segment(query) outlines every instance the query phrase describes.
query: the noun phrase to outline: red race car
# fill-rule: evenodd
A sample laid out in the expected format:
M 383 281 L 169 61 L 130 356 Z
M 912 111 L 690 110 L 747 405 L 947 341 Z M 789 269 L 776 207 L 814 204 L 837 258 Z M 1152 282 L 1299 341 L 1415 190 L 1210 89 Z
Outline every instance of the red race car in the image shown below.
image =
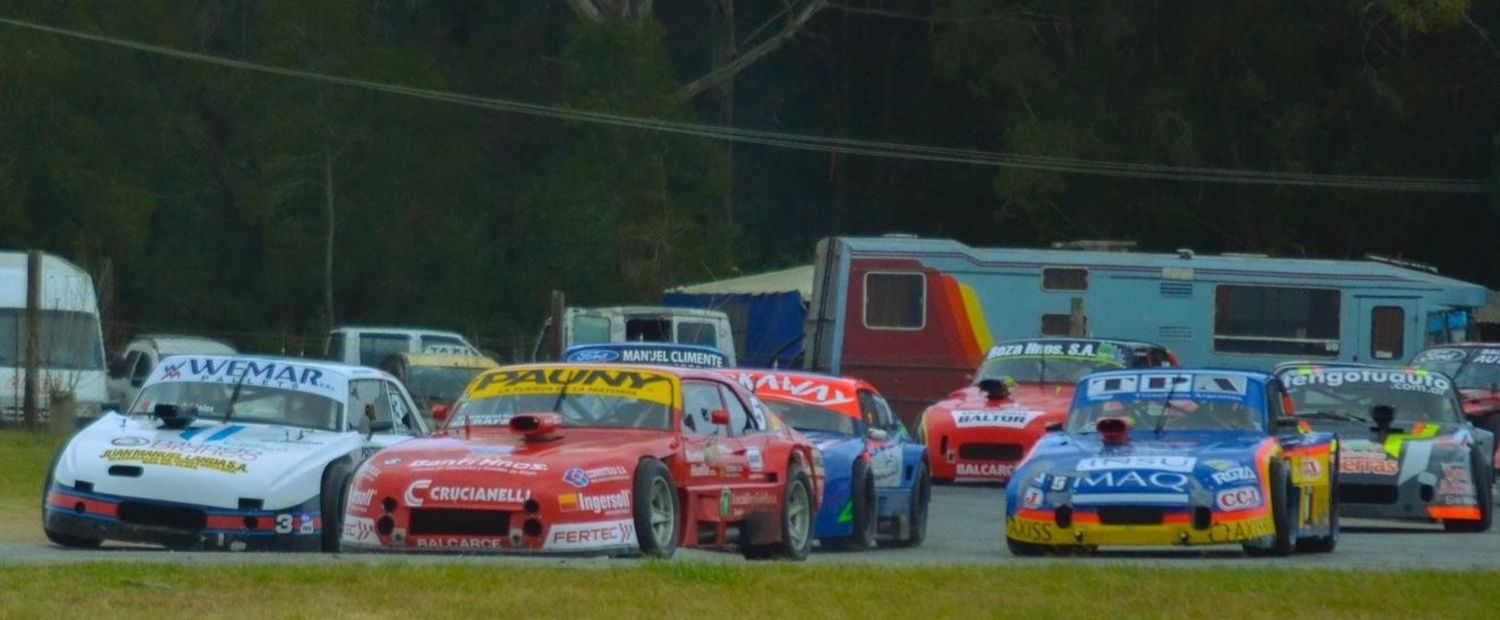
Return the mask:
M 1084 374 L 1124 368 L 1177 366 L 1175 357 L 1165 347 L 1141 342 L 1095 339 L 1042 338 L 1001 342 L 992 347 L 977 372 L 974 384 L 956 391 L 924 411 L 918 424 L 918 436 L 926 445 L 933 480 L 937 482 L 1007 482 L 1016 467 L 1049 426 L 1063 422 L 1073 397 L 1075 384 Z
M 449 414 L 444 429 L 431 438 L 412 440 L 373 455 L 356 472 L 347 496 L 342 548 L 353 550 L 417 550 L 525 552 L 671 556 L 678 546 L 737 547 L 748 558 L 805 558 L 813 539 L 813 525 L 822 493 L 822 465 L 814 446 L 790 428 L 769 429 L 763 405 L 740 385 L 708 370 L 607 364 L 544 364 L 498 368 L 478 375 Z

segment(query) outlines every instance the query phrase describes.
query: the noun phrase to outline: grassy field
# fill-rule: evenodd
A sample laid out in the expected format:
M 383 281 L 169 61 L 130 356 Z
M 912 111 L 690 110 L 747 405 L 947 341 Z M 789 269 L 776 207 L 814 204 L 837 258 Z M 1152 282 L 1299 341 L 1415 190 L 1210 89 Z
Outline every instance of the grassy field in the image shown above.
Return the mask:
M 43 433 L 37 434 L 15 431 L 2 431 L 0 435 L 0 541 L 37 541 L 43 538 L 40 526 L 40 496 L 41 486 L 54 453 L 66 438 Z
M 1099 618 L 1126 617 L 1251 618 L 1331 617 L 1345 618 L 1493 617 L 1500 595 L 1483 585 L 1500 574 L 1326 572 L 1309 570 L 1209 570 L 1084 566 L 896 568 L 791 565 L 729 566 L 665 562 L 604 569 L 458 565 L 184 566 L 112 564 L 0 568 L 0 617 L 197 616 L 259 618 L 306 617 L 598 617 L 769 618 L 840 617 L 919 618 L 976 617 Z

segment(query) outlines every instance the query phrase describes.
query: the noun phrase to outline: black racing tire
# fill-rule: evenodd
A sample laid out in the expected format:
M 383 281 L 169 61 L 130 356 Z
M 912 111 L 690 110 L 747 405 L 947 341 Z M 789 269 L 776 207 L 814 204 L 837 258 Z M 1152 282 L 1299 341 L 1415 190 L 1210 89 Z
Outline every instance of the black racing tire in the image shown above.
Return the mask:
M 347 496 L 353 469 L 348 459 L 341 459 L 331 463 L 326 467 L 322 477 L 319 502 L 322 515 L 322 524 L 320 547 L 323 552 L 335 553 L 340 551 Z
M 41 492 L 41 515 L 44 533 L 48 540 L 57 545 L 70 548 L 85 549 L 96 549 L 102 545 L 102 539 L 97 539 L 72 535 L 52 530 L 46 527 L 46 506 L 47 496 L 52 485 L 57 463 L 68 445 L 64 444 L 55 454 L 46 476 L 43 480 Z
M 788 468 L 781 506 L 781 541 L 764 545 L 747 545 L 742 548 L 743 557 L 750 560 L 768 559 L 805 560 L 811 549 L 813 540 L 813 523 L 815 515 L 810 478 L 802 466 L 793 462 Z
M 1011 554 L 1020 557 L 1038 557 L 1049 554 L 1051 550 L 1048 546 L 1039 544 L 1020 541 L 1006 537 L 1007 547 Z
M 1488 531 L 1491 527 L 1493 522 L 1493 472 L 1486 467 L 1483 456 L 1475 449 L 1470 449 L 1470 472 L 1472 481 L 1475 488 L 1476 500 L 1482 517 L 1478 521 L 1458 520 L 1443 521 L 1443 526 L 1446 531 L 1458 533 L 1476 533 Z
M 1290 555 L 1294 549 L 1294 529 L 1288 504 L 1289 482 L 1285 464 L 1280 458 L 1271 461 L 1269 469 L 1272 508 L 1274 528 L 1273 544 L 1269 547 L 1261 547 L 1246 543 L 1243 548 L 1247 555 L 1258 557 L 1282 557 Z
M 925 540 L 928 521 L 928 512 L 931 496 L 932 481 L 927 463 L 923 461 L 919 465 L 914 481 L 909 516 L 909 530 L 908 537 L 891 542 L 891 546 L 909 548 L 919 547 Z
M 832 538 L 822 541 L 826 548 L 833 550 L 856 551 L 867 549 L 875 545 L 877 526 L 877 499 L 874 477 L 867 462 L 863 457 L 854 461 L 851 467 L 851 535 L 844 537 Z
M 633 504 L 633 518 L 641 553 L 647 557 L 668 558 L 673 556 L 678 544 L 681 515 L 676 486 L 667 467 L 657 459 L 647 457 L 639 462 L 634 473 L 632 494 Z
M 1300 540 L 1296 543 L 1296 551 L 1304 553 L 1330 553 L 1334 551 L 1338 543 L 1340 527 L 1339 522 L 1340 499 L 1339 478 L 1339 469 L 1340 463 L 1338 451 L 1334 449 L 1332 453 L 1333 458 L 1330 465 L 1329 479 L 1330 489 L 1329 515 L 1330 535 Z

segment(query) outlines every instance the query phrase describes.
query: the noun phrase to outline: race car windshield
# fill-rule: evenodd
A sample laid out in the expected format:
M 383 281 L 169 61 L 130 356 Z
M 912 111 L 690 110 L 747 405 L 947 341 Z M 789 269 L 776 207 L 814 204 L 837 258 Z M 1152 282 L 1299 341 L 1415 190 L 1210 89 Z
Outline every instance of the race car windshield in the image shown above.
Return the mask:
M 557 411 L 562 416 L 564 426 L 578 427 L 625 428 L 667 430 L 670 426 L 670 411 L 664 403 L 634 397 L 570 393 L 513 394 L 461 400 L 447 420 L 447 428 L 461 428 L 466 424 L 473 426 L 504 426 L 514 415 Z
M 233 401 L 233 423 L 262 423 L 320 430 L 337 431 L 342 420 L 343 404 L 327 397 L 296 390 L 246 384 L 239 386 L 239 393 Z M 149 386 L 141 391 L 129 410 L 132 415 L 152 415 L 156 405 L 175 405 L 179 410 L 196 409 L 198 418 L 213 421 L 224 421 L 236 387 L 235 383 L 187 382 L 164 382 Z
M 1098 420 L 1106 417 L 1125 418 L 1133 429 L 1160 429 L 1164 432 L 1178 430 L 1201 431 L 1263 431 L 1263 412 L 1238 400 L 1174 398 L 1144 398 L 1109 400 L 1091 403 L 1074 409 L 1068 415 L 1066 430 L 1072 433 L 1093 433 Z
M 856 433 L 855 420 L 849 416 L 827 408 L 807 403 L 771 399 L 762 397 L 762 401 L 785 423 L 799 431 L 809 432 L 818 431 L 852 435 Z
M 1020 355 L 993 358 L 984 362 L 977 373 L 975 384 L 982 380 L 1009 377 L 1020 383 L 1055 383 L 1074 384 L 1085 375 L 1096 372 L 1125 368 L 1119 361 L 1104 358 L 1038 355 Z
M 1490 361 L 1485 355 L 1462 360 L 1421 362 L 1420 366 L 1425 369 L 1441 372 L 1453 378 L 1457 387 L 1461 389 L 1474 389 L 1493 390 L 1500 389 L 1500 360 Z
M 459 396 L 475 375 L 486 369 L 480 368 L 416 366 L 410 368 L 409 375 L 406 386 L 413 396 L 437 401 L 451 401 Z
M 1371 409 L 1377 405 L 1387 405 L 1395 408 L 1395 424 L 1416 422 L 1433 423 L 1458 423 L 1462 417 L 1449 390 L 1419 389 L 1421 385 L 1394 384 L 1387 382 L 1348 382 L 1335 386 L 1324 384 L 1311 384 L 1297 385 L 1290 381 L 1286 381 L 1293 404 L 1293 414 L 1303 417 L 1321 419 L 1340 419 L 1354 421 L 1371 421 Z

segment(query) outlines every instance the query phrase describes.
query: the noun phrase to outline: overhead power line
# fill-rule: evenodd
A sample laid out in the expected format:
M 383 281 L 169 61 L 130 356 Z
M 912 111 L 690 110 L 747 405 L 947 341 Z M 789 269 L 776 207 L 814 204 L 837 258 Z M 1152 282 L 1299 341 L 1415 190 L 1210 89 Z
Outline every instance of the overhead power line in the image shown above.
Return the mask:
M 40 24 L 0 16 L 0 24 L 185 60 L 255 72 L 518 114 L 782 148 L 884 158 L 984 166 L 1122 178 L 1194 182 L 1302 186 L 1388 191 L 1468 194 L 1486 194 L 1494 189 L 1494 182 L 1484 179 L 1409 177 L 1282 172 L 1258 170 L 1176 166 L 1018 154 L 738 128 L 639 117 L 413 87 L 250 62 Z

